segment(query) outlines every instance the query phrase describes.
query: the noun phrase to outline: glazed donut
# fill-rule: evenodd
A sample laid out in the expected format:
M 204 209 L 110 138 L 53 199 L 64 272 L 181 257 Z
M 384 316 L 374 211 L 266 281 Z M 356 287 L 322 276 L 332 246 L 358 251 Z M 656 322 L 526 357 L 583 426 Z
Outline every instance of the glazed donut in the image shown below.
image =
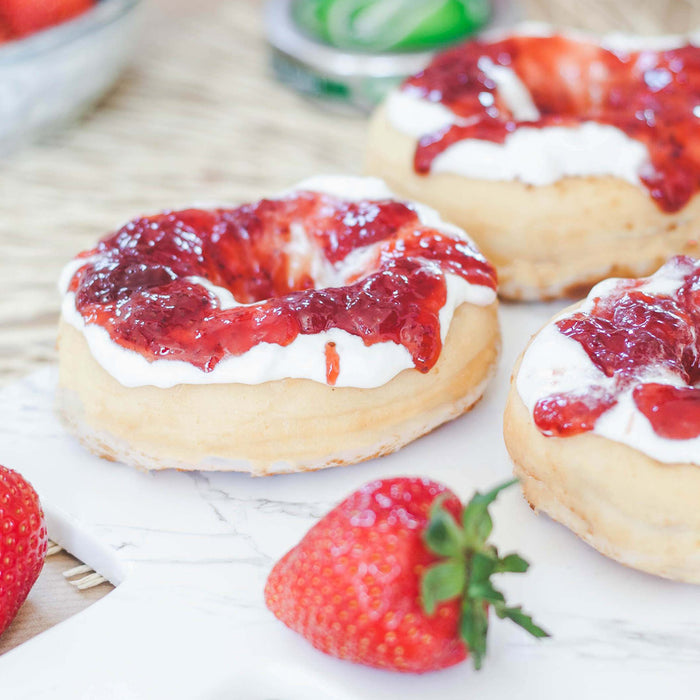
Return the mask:
M 279 197 L 237 207 L 175 211 L 135 219 L 66 266 L 61 284 L 65 292 L 59 338 L 59 410 L 71 430 L 96 454 L 147 469 L 167 468 L 244 471 L 259 475 L 349 464 L 394 451 L 410 441 L 468 410 L 480 397 L 495 367 L 499 346 L 495 271 L 461 230 L 444 223 L 434 211 L 416 203 L 396 201 L 381 180 L 327 175 L 309 180 Z
M 636 39 L 615 34 L 597 41 L 577 33 L 558 34 L 537 26 L 491 41 L 473 41 L 438 55 L 428 67 L 391 93 L 374 116 L 370 127 L 366 171 L 383 178 L 399 194 L 418 199 L 437 209 L 444 217 L 465 228 L 498 270 L 501 297 L 528 300 L 583 296 L 594 283 L 611 276 L 646 276 L 675 254 L 697 255 L 700 218 L 700 110 L 700 49 L 679 36 Z
M 532 340 L 514 370 L 505 418 L 505 441 L 530 505 L 558 520 L 604 554 L 630 566 L 671 579 L 700 583 L 700 389 L 695 387 L 700 381 L 700 261 L 678 256 L 647 279 L 608 279 L 593 288 L 587 299 L 554 318 Z

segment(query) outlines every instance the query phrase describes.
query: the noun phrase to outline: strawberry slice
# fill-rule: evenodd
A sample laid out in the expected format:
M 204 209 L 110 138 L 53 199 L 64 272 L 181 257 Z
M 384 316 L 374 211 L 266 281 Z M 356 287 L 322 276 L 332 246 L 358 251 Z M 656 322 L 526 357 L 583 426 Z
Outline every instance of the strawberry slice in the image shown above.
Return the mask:
M 487 509 L 501 491 L 515 482 L 508 482 L 483 495 L 477 492 L 465 508 L 453 493 L 434 481 L 417 478 L 395 478 L 371 482 L 354 493 L 319 521 L 298 544 L 275 565 L 264 589 L 267 606 L 279 619 L 325 653 L 360 664 L 398 671 L 420 673 L 450 667 L 471 655 L 476 668 L 480 668 L 485 652 L 490 609 L 500 618 L 508 618 L 536 637 L 549 636 L 519 607 L 510 607 L 491 581 L 492 574 L 527 571 L 528 565 L 517 553 L 501 557 L 494 546 L 487 543 L 493 525 Z

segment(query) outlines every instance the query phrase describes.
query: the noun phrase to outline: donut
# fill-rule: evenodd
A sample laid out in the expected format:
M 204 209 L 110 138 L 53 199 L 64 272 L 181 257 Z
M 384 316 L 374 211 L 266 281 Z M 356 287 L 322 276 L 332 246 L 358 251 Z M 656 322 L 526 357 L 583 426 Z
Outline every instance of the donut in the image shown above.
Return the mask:
M 431 63 L 392 92 L 373 116 L 368 141 L 366 171 L 382 178 L 399 194 L 419 199 L 467 230 L 498 271 L 500 296 L 514 300 L 581 298 L 595 283 L 611 276 L 647 276 L 674 255 L 699 255 L 697 229 L 700 222 L 700 49 L 684 37 L 636 38 L 616 34 L 595 40 L 587 35 L 527 27 L 506 36 L 467 43 L 437 55 Z
M 60 284 L 64 293 L 59 338 L 58 410 L 68 427 L 95 454 L 146 469 L 164 468 L 239 471 L 261 475 L 349 464 L 389 453 L 471 408 L 481 396 L 495 367 L 499 349 L 495 270 L 461 229 L 443 222 L 433 210 L 416 203 L 396 200 L 381 180 L 326 175 L 308 180 L 278 197 L 236 207 L 193 208 L 137 218 L 81 254 L 64 268 Z
M 505 442 L 531 507 L 564 524 L 599 551 L 631 567 L 676 580 L 700 583 L 700 358 L 700 260 L 676 256 L 650 277 L 637 279 L 609 279 L 594 286 L 587 298 L 554 318 L 532 340 L 515 367 L 504 422 Z

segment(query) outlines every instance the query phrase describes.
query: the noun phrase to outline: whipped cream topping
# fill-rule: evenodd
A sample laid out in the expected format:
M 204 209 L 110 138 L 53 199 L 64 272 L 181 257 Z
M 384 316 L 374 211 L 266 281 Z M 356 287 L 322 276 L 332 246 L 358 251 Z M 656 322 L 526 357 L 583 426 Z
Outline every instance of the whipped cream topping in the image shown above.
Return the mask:
M 565 311 L 547 324 L 533 339 L 524 355 L 515 383 L 519 395 L 531 415 L 538 401 L 551 395 L 577 391 L 593 386 L 613 390 L 615 379 L 607 376 L 595 366 L 581 344 L 560 332 L 554 323 L 571 315 L 572 311 Z M 625 444 L 663 463 L 690 463 L 700 465 L 700 437 L 686 440 L 668 439 L 657 434 L 646 417 L 639 411 L 632 396 L 636 383 L 621 393 L 616 393 L 617 404 L 598 417 L 592 432 L 608 439 Z M 682 274 L 674 275 L 672 269 L 667 266 L 649 278 L 637 290 L 651 296 L 673 294 L 685 281 Z M 678 375 L 661 365 L 651 365 L 637 383 L 658 383 L 680 387 L 687 386 Z M 622 280 L 608 279 L 595 286 L 589 295 L 575 311 L 589 312 L 593 309 L 595 299 L 609 295 Z
M 516 180 L 535 185 L 548 185 L 566 177 L 613 176 L 640 187 L 640 171 L 650 161 L 647 147 L 615 127 L 590 121 L 571 127 L 529 128 L 526 123 L 538 119 L 539 114 L 528 90 L 513 70 L 505 66 L 497 66 L 487 59 L 478 65 L 496 84 L 499 96 L 518 121 L 523 123 L 501 143 L 477 139 L 464 139 L 451 145 L 432 162 L 431 171 L 455 174 L 474 179 L 502 181 Z M 391 92 L 386 101 L 386 113 L 389 123 L 398 131 L 416 139 L 465 121 L 443 104 L 426 99 L 408 86 Z M 496 41 L 513 35 L 543 37 L 559 34 L 578 40 L 594 41 L 616 54 L 647 49 L 656 51 L 677 48 L 688 43 L 700 45 L 700 34 L 639 37 L 616 33 L 601 37 L 574 31 L 559 32 L 549 25 L 537 23 L 525 23 L 506 33 L 496 30 L 483 36 L 487 41 Z
M 326 384 L 325 347 L 332 341 L 340 359 L 336 387 L 372 388 L 385 384 L 402 371 L 414 367 L 413 358 L 404 346 L 391 341 L 365 345 L 361 338 L 336 328 L 316 334 L 299 335 L 287 346 L 261 342 L 243 354 L 225 357 L 208 373 L 182 360 L 160 359 L 150 361 L 140 354 L 113 341 L 106 329 L 96 324 L 86 324 L 75 306 L 75 294 L 67 290 L 72 277 L 90 259 L 82 258 L 67 263 L 60 277 L 60 290 L 64 296 L 62 306 L 62 318 L 83 334 L 94 358 L 112 377 L 126 387 L 149 386 L 167 388 L 180 384 L 261 383 L 288 378 L 308 379 Z M 304 181 L 283 194 L 304 190 L 324 193 L 350 201 L 396 198 L 380 179 L 345 176 L 318 176 Z M 310 268 L 319 287 L 342 286 L 350 278 L 366 270 L 367 261 L 374 259 L 379 243 L 354 250 L 339 265 L 333 265 L 320 254 L 312 258 Z M 447 299 L 439 314 L 441 339 L 445 341 L 455 311 L 463 302 L 485 307 L 495 301 L 497 293 L 489 287 L 472 284 L 453 274 L 446 274 Z M 417 203 L 410 203 L 423 225 L 470 241 L 461 229 L 443 221 L 433 209 Z M 208 280 L 193 277 L 189 280 L 204 286 L 218 298 L 223 308 L 242 306 L 227 289 L 212 284 Z M 301 229 L 292 232 L 291 244 L 300 258 L 314 255 L 314 250 Z

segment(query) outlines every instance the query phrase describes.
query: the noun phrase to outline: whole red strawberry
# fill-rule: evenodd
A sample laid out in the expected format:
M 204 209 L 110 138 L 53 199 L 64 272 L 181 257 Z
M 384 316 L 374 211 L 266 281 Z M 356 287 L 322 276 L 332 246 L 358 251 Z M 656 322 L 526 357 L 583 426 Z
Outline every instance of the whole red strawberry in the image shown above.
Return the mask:
M 0 635 L 7 628 L 21 606 L 38 577 L 43 565 L 48 539 L 44 516 L 37 494 L 29 483 L 18 473 L 0 465 Z
M 448 667 L 464 660 L 470 652 L 478 669 L 486 649 L 489 607 L 500 617 L 509 617 L 537 637 L 548 636 L 518 607 L 507 607 L 503 595 L 494 588 L 489 577 L 496 572 L 524 572 L 529 565 L 516 554 L 500 558 L 496 548 L 485 543 L 493 527 L 487 508 L 507 483 L 484 495 L 477 493 L 465 508 L 451 491 L 433 481 L 416 478 L 394 478 L 369 483 L 351 495 L 316 524 L 299 543 L 276 564 L 267 581 L 265 592 L 267 606 L 282 622 L 305 637 L 318 649 L 334 656 L 373 667 L 419 673 Z
M 95 4 L 95 0 L 0 0 L 0 23 L 6 26 L 12 38 L 19 38 L 66 21 L 73 18 L 89 9 Z

